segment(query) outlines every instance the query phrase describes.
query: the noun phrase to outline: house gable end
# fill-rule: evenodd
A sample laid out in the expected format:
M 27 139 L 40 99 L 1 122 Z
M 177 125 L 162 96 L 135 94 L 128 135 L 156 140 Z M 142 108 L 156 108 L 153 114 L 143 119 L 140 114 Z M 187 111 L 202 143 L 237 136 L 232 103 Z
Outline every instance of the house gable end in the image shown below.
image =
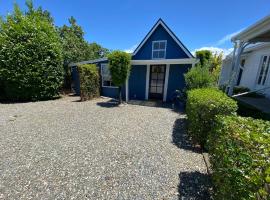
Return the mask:
M 162 41 L 166 40 L 166 55 L 165 59 L 174 59 L 189 58 L 193 58 L 192 54 L 187 49 L 175 35 L 167 26 L 164 22 L 160 19 L 154 26 L 146 36 L 144 39 L 134 52 L 132 59 L 135 60 L 151 60 L 152 58 L 152 42 L 155 41 Z

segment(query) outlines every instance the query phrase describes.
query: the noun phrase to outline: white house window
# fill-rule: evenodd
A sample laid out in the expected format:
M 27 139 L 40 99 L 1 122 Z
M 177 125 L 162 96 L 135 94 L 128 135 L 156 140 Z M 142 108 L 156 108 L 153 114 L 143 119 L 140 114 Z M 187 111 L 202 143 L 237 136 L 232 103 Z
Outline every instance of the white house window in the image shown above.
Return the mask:
M 260 65 L 258 77 L 257 84 L 259 85 L 263 85 L 265 84 L 269 69 L 270 61 L 270 56 L 262 56 L 261 60 L 261 64 Z
M 112 80 L 108 64 L 101 64 L 101 73 L 102 83 L 102 87 L 115 87 L 115 86 L 112 82 Z
M 165 40 L 161 40 L 163 41 L 153 41 L 152 44 L 152 59 L 165 59 L 166 55 L 166 51 L 167 41 Z

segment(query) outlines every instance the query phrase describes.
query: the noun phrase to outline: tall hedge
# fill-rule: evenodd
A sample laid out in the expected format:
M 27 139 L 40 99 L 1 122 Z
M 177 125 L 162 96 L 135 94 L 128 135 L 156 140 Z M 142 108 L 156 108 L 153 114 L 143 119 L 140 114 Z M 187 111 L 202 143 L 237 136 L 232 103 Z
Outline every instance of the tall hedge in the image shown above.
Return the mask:
M 230 115 L 236 113 L 237 107 L 237 103 L 222 92 L 216 89 L 212 88 L 206 88 L 204 89 L 196 89 L 188 91 L 186 111 L 188 119 L 188 131 L 194 140 L 204 146 L 206 142 L 209 131 L 210 131 L 216 115 Z
M 35 100 L 51 98 L 58 94 L 60 88 L 63 80 L 62 53 L 60 38 L 53 24 L 45 17 L 35 10 L 30 10 L 25 14 L 21 12 L 19 8 L 15 5 L 14 13 L 10 15 L 9 14 L 5 20 L 0 21 L 0 78 L 5 98 L 12 100 Z
M 92 64 L 86 64 L 82 65 L 79 65 L 78 68 L 80 80 L 80 91 L 81 101 L 83 101 L 91 99 L 100 95 L 100 84 L 99 73 L 97 69 L 96 65 Z
M 213 180 L 216 191 L 216 199 L 225 200 L 255 199 L 266 200 L 270 199 L 270 121 L 256 120 L 252 118 L 246 118 L 234 116 L 219 116 L 217 121 L 210 134 L 208 143 L 210 155 L 210 159 L 213 171 Z

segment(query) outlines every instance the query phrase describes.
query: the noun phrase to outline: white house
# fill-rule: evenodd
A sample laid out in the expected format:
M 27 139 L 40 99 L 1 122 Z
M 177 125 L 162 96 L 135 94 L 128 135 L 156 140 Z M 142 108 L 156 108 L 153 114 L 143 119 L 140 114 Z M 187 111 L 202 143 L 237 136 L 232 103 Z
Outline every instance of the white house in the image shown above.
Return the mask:
M 228 94 L 232 96 L 232 91 L 233 87 L 238 86 L 248 87 L 250 90 L 255 91 L 255 90 L 266 95 L 266 97 L 270 98 L 270 15 L 261 20 L 238 34 L 231 39 L 235 43 L 235 47 L 234 51 L 223 60 L 222 68 L 219 83 L 220 86 L 226 86 Z

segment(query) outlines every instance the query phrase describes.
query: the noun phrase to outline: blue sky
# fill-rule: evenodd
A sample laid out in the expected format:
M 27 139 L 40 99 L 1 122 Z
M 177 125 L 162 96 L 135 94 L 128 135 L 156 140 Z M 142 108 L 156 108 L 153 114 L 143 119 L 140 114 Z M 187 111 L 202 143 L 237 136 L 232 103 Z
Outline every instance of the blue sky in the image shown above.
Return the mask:
M 205 47 L 222 49 L 227 50 L 231 48 L 230 36 L 249 26 L 265 16 L 270 14 L 270 4 L 269 0 L 208 0 L 201 1 L 179 0 L 75 0 L 57 0 L 34 0 L 34 5 L 42 7 L 50 11 L 55 20 L 56 25 L 60 26 L 67 23 L 70 16 L 74 16 L 77 20 L 78 24 L 82 26 L 86 34 L 85 37 L 90 43 L 94 41 L 110 49 L 131 50 L 139 43 L 158 19 L 162 18 L 166 23 L 189 49 L 191 51 Z M 13 11 L 13 3 L 16 2 L 24 9 L 25 0 L 0 0 L 0 15 L 4 16 Z

